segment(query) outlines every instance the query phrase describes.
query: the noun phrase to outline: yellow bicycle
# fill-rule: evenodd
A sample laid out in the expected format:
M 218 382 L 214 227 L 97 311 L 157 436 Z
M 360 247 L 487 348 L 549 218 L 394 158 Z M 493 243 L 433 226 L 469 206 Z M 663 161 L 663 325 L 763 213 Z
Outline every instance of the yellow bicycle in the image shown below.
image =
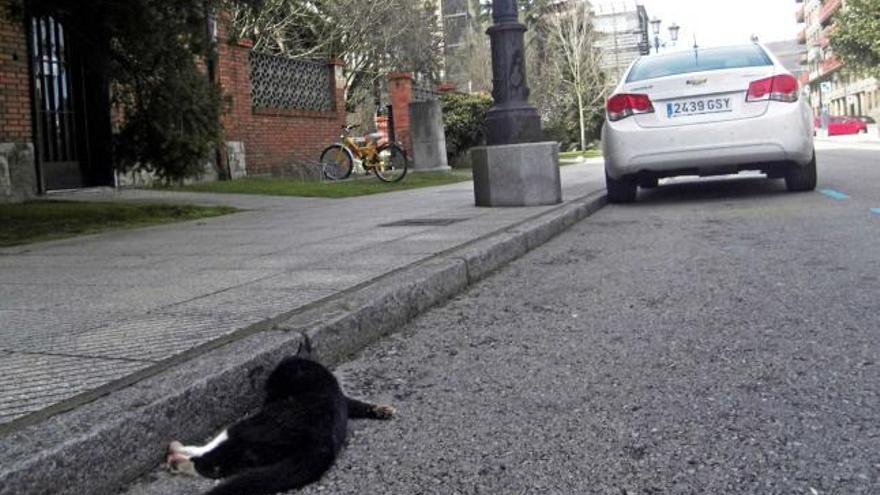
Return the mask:
M 357 162 L 359 174 L 371 171 L 381 180 L 385 182 L 398 182 L 407 174 L 408 160 L 405 151 L 396 143 L 379 143 L 384 136 L 380 133 L 369 134 L 366 138 L 352 137 L 352 130 L 359 126 L 349 125 L 342 128 L 341 142 L 333 144 L 324 149 L 320 158 L 323 174 L 329 180 L 341 180 L 349 177 Z

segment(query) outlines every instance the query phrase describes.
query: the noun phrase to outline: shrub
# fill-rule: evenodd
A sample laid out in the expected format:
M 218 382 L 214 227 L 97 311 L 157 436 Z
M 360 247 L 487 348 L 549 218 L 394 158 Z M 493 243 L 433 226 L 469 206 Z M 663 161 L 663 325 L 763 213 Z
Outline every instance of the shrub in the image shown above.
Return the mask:
M 447 93 L 440 97 L 443 113 L 443 120 L 447 149 L 447 156 L 450 162 L 462 155 L 471 147 L 480 145 L 485 143 L 486 135 L 486 121 L 487 113 L 494 103 L 490 96 L 483 94 L 475 94 Z

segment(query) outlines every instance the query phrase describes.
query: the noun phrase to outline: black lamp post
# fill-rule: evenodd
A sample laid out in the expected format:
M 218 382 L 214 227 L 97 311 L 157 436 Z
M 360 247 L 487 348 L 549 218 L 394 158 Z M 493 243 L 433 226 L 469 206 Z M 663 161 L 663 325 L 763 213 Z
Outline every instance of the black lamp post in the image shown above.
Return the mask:
M 658 18 L 654 17 L 650 22 L 654 36 L 654 41 L 655 53 L 659 53 L 660 45 L 659 37 L 660 27 L 662 21 Z
M 529 89 L 527 85 L 525 65 L 524 34 L 527 28 L 518 21 L 518 10 L 516 0 L 493 0 L 492 9 L 494 25 L 487 30 L 491 40 L 493 79 L 493 97 L 496 105 L 489 111 L 487 117 L 487 145 L 496 145 L 535 142 L 540 141 L 542 136 L 540 118 L 537 110 L 528 103 Z
M 475 204 L 484 207 L 536 206 L 562 203 L 562 193 L 558 159 L 559 145 L 555 142 L 542 142 L 540 115 L 537 110 L 528 103 L 529 91 L 526 80 L 524 41 L 525 26 L 518 21 L 517 1 L 513 0 L 492 0 L 494 25 L 486 31 L 491 40 L 494 106 L 489 110 L 487 117 L 487 146 L 474 147 L 471 151 Z

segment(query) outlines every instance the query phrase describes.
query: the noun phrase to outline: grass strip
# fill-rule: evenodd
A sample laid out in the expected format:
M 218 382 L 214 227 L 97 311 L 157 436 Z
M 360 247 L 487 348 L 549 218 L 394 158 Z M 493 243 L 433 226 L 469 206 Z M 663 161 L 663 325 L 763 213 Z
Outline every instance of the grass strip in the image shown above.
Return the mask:
M 56 201 L 32 201 L 19 204 L 0 204 L 0 247 L 5 247 L 64 238 L 113 230 L 126 229 L 223 215 L 239 211 L 235 208 L 223 206 L 199 206 L 183 204 L 170 204 L 102 202 Z
M 584 151 L 579 151 L 561 152 L 559 155 L 561 160 L 583 159 L 601 157 L 603 152 L 599 149 L 589 149 Z
M 427 187 L 444 185 L 472 180 L 471 170 L 456 170 L 449 172 L 433 172 L 411 173 L 399 182 L 387 184 L 372 176 L 362 177 L 341 181 L 307 181 L 290 178 L 256 177 L 243 178 L 232 181 L 220 181 L 194 184 L 172 189 L 197 192 L 228 193 L 260 195 L 292 196 L 332 198 L 343 198 L 360 196 Z

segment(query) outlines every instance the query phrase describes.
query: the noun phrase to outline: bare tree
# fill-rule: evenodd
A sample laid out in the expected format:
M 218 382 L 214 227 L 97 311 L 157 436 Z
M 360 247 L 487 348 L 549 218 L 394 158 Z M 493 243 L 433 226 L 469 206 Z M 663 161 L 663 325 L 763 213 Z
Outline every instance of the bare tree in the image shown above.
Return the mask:
M 468 80 L 468 87 L 459 89 L 469 92 L 491 93 L 492 89 L 492 67 L 490 43 L 488 37 L 481 31 L 467 33 L 465 41 L 467 49 L 467 54 L 462 54 L 464 70 Z
M 393 70 L 406 70 L 433 76 L 439 68 L 440 56 L 440 35 L 435 0 L 384 0 L 380 2 L 369 0 L 264 0 L 262 8 L 255 10 L 232 5 L 231 9 L 235 34 L 240 37 L 252 38 L 258 51 L 279 54 L 294 58 L 339 58 L 345 61 L 347 86 L 351 90 L 372 86 L 374 80 Z
M 593 28 L 591 11 L 587 2 L 576 2 L 573 7 L 560 11 L 547 17 L 546 23 L 555 74 L 563 84 L 577 105 L 579 124 L 581 149 L 586 149 L 586 125 L 588 116 L 598 110 L 607 92 L 605 75 L 601 68 L 601 53 L 596 45 L 597 35 Z

